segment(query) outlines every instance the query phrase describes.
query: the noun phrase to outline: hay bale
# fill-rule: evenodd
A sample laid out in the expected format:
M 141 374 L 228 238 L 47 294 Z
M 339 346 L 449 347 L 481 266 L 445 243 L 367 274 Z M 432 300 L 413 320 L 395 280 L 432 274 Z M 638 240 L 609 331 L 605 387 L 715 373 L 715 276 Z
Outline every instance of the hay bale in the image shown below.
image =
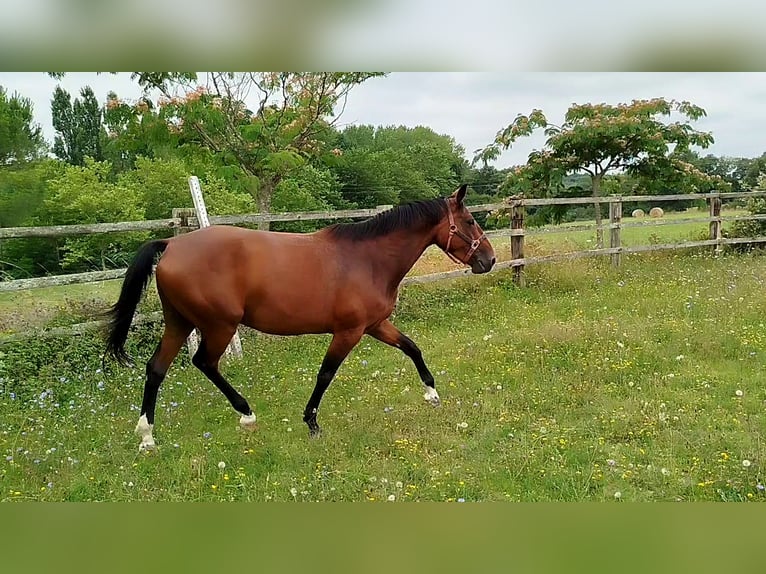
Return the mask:
M 663 217 L 664 213 L 662 209 L 658 207 L 655 207 L 651 209 L 649 213 L 650 217 L 655 218 L 659 218 Z
M 641 218 L 645 217 L 645 212 L 641 209 L 636 209 L 632 211 L 631 216 L 634 218 Z

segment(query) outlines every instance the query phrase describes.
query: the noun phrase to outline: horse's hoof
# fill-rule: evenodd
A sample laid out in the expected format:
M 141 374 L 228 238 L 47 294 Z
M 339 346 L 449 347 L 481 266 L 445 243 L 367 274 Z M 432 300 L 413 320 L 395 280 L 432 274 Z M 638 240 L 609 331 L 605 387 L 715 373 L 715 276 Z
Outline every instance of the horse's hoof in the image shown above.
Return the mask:
M 439 396 L 435 389 L 431 387 L 427 387 L 425 392 L 423 396 L 425 401 L 431 404 L 432 406 L 437 407 L 441 405 L 440 397 Z
M 253 413 L 249 415 L 242 415 L 239 421 L 240 426 L 243 430 L 252 431 L 256 430 L 256 417 Z
M 317 428 L 313 428 L 309 429 L 309 437 L 312 439 L 317 439 L 321 438 L 322 434 L 322 429 L 319 427 L 315 427 Z
M 155 452 L 157 449 L 156 443 L 152 440 L 150 441 L 142 441 L 139 447 L 139 453 L 144 453 L 142 452 L 148 453 Z

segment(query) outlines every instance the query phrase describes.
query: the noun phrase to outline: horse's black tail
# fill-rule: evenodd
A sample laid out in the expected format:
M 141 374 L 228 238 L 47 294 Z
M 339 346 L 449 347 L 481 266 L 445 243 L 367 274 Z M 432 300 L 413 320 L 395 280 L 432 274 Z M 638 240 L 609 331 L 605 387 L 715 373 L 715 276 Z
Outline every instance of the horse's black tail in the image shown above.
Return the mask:
M 106 337 L 106 354 L 110 354 L 121 364 L 126 365 L 130 364 L 130 358 L 124 347 L 135 311 L 148 284 L 153 272 L 153 267 L 156 256 L 164 251 L 167 245 L 167 240 L 155 240 L 146 243 L 140 248 L 131 264 L 127 269 L 118 300 L 107 312 L 108 322 Z

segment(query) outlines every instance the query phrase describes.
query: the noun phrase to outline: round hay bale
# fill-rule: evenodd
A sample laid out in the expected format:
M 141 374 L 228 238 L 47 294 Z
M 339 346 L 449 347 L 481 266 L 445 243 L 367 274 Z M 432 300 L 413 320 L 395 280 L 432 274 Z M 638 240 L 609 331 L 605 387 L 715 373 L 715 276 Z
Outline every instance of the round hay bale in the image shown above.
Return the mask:
M 632 211 L 631 216 L 634 218 L 641 218 L 645 217 L 645 212 L 641 209 L 636 209 Z
M 664 213 L 662 209 L 658 207 L 655 207 L 651 209 L 649 213 L 650 217 L 655 218 L 659 218 L 663 217 Z

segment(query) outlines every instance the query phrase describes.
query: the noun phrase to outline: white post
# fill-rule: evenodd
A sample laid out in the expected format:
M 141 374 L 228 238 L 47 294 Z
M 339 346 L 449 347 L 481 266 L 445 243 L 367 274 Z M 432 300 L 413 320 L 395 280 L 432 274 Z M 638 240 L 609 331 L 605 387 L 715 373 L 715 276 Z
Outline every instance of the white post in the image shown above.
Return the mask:
M 199 180 L 196 176 L 189 176 L 189 187 L 196 211 L 199 228 L 209 227 L 210 223 Z M 242 357 L 242 348 L 240 338 L 236 331 L 227 348 L 226 353 L 238 357 Z M 188 337 L 187 342 L 191 354 L 198 348 L 197 333 L 195 329 Z

